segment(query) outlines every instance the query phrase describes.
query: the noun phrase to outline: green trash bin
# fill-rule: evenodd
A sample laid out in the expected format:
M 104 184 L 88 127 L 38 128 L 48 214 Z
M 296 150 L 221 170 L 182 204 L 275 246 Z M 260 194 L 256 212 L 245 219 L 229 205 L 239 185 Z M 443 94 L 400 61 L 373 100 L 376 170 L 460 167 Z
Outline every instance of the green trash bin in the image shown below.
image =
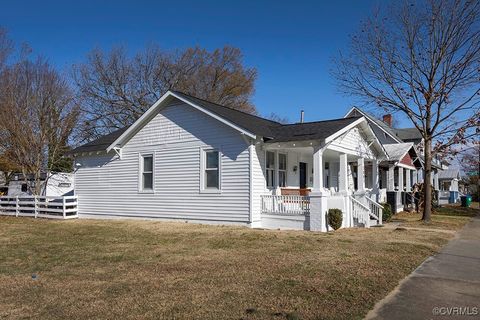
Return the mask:
M 461 206 L 464 207 L 470 207 L 472 200 L 472 196 L 470 195 L 466 195 L 468 196 L 461 196 Z
M 472 202 L 472 197 L 471 195 L 467 195 L 466 198 L 466 207 L 470 207 Z

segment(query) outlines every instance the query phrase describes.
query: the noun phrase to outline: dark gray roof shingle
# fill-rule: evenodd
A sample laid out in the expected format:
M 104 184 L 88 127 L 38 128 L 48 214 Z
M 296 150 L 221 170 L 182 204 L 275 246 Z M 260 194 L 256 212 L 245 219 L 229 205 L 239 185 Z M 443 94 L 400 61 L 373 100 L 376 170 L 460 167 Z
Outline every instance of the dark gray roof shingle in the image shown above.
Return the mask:
M 119 129 L 109 134 L 102 136 L 97 139 L 85 144 L 78 147 L 67 153 L 69 154 L 73 154 L 86 152 L 103 151 L 119 137 L 128 129 L 128 126 L 121 129 Z
M 268 141 L 269 143 L 278 142 L 299 141 L 308 140 L 321 140 L 326 138 L 359 119 L 359 117 L 351 117 L 347 118 L 343 118 L 323 121 L 289 124 L 273 128 L 274 132 L 274 139 Z
M 272 127 L 277 127 L 282 125 L 280 123 L 247 113 L 227 107 L 223 106 L 201 99 L 176 91 L 171 91 L 181 97 L 212 112 L 254 134 L 266 137 L 273 137 Z
M 415 128 L 405 128 L 395 129 L 397 136 L 401 139 L 406 142 L 418 142 L 422 140 L 422 136 L 420 132 L 417 128 L 413 127 Z

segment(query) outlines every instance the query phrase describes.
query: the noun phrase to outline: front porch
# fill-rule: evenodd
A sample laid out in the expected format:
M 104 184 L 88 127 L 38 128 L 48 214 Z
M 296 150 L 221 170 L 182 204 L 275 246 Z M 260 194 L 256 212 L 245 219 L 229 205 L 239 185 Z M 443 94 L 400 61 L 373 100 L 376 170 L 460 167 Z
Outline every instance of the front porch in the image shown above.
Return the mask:
M 358 140 L 350 144 L 347 134 L 322 146 L 313 142 L 293 142 L 265 144 L 263 151 L 265 155 L 265 166 L 264 170 L 266 183 L 265 193 L 260 196 L 261 220 L 262 227 L 272 228 L 298 229 L 324 231 L 328 231 L 326 212 L 330 209 L 337 208 L 343 211 L 343 218 L 342 227 L 368 227 L 382 224 L 382 207 L 378 202 L 380 194 L 379 181 L 379 157 L 383 159 L 382 151 L 371 148 L 373 141 Z

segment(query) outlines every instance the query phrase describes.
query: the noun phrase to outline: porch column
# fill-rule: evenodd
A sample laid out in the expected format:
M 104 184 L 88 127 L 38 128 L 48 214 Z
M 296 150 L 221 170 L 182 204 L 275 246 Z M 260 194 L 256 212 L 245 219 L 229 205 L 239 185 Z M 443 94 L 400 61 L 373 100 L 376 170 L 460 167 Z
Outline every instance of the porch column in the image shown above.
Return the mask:
M 394 171 L 395 167 L 392 165 L 390 165 L 387 174 L 387 191 L 394 191 L 394 176 L 395 178 Z
M 348 167 L 347 154 L 340 154 L 339 161 L 340 159 L 339 177 L 338 181 L 339 185 L 339 192 L 343 192 L 346 193 L 348 189 Z
M 413 179 L 412 184 L 414 184 L 412 185 L 417 184 L 418 180 L 418 172 L 419 171 L 415 170 L 413 172 Z
M 404 170 L 406 171 L 406 191 L 409 192 L 411 191 L 411 170 L 409 169 Z
M 358 166 L 357 173 L 357 179 L 358 191 L 362 193 L 363 192 L 365 192 L 365 165 L 364 158 L 359 158 L 357 161 Z
M 313 157 L 313 187 L 312 191 L 309 196 L 310 202 L 309 227 L 309 230 L 314 231 L 327 231 L 327 220 L 326 213 L 328 209 L 327 197 L 328 195 L 325 191 L 323 187 L 323 170 L 324 166 L 323 161 L 323 149 L 319 147 L 315 147 Z
M 433 183 L 434 187 L 434 190 L 438 191 L 439 189 L 439 176 L 438 171 L 437 169 L 434 173 L 433 177 L 434 181 Z
M 373 161 L 372 159 L 372 186 L 373 192 L 376 196 L 375 195 L 377 203 L 378 202 L 379 190 L 379 173 L 378 162 L 375 158 Z
M 402 167 L 398 167 L 398 187 L 399 191 L 404 191 L 404 168 Z
M 323 159 L 323 149 L 318 147 L 319 148 L 314 148 L 313 161 L 313 191 L 323 191 L 323 170 L 324 166 Z

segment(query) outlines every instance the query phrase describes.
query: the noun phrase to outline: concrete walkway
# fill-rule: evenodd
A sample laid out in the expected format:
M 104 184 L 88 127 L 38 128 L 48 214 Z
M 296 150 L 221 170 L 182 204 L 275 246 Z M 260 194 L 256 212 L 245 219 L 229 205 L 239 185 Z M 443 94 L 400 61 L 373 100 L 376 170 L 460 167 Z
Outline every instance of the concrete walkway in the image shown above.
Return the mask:
M 410 275 L 401 282 L 398 287 L 382 300 L 367 314 L 366 319 L 386 319 L 390 320 L 399 319 L 480 319 L 480 217 L 478 216 L 469 223 L 436 255 L 429 258 Z

